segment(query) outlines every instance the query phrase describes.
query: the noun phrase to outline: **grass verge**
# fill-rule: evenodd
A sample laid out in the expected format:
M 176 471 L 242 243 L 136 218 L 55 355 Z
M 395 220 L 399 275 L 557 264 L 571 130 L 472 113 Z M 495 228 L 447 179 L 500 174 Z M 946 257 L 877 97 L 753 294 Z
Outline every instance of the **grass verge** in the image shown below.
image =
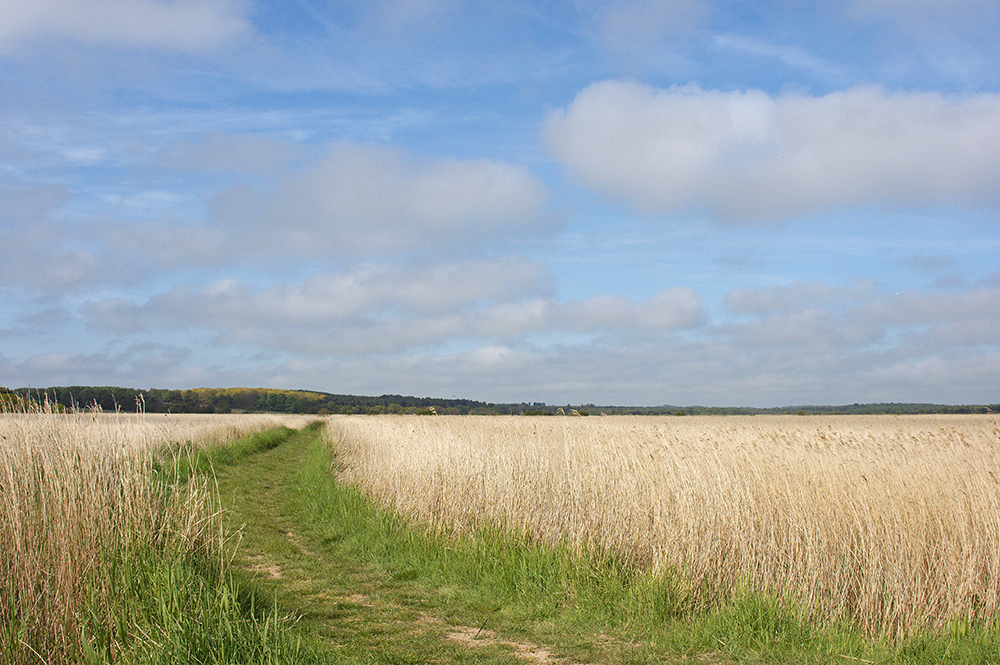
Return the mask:
M 0 584 L 0 661 L 17 665 L 31 663 L 301 663 L 309 660 L 295 634 L 285 629 L 292 623 L 261 599 L 252 586 L 232 574 L 230 533 L 215 494 L 210 470 L 282 443 L 293 431 L 282 429 L 252 435 L 204 452 L 155 459 L 119 430 L 113 428 L 111 439 L 82 436 L 92 420 L 25 414 L 4 437 L 0 469 Z
M 305 652 L 295 635 L 286 629 L 292 624 L 273 607 L 262 603 L 253 589 L 196 557 L 172 557 L 156 551 L 133 551 L 116 557 L 117 569 L 100 583 L 112 592 L 94 594 L 81 628 L 81 650 L 77 662 L 92 664 L 107 663 L 165 664 L 172 663 L 261 663 L 288 664 L 305 662 Z
M 104 550 L 88 576 L 87 607 L 81 623 L 79 662 L 96 664 L 112 662 L 144 664 L 190 663 L 207 664 L 247 663 L 290 664 L 316 662 L 291 628 L 293 619 L 280 613 L 276 605 L 263 599 L 253 582 L 232 573 L 231 560 L 234 543 L 226 516 L 216 504 L 210 511 L 169 511 L 180 515 L 187 514 L 201 524 L 184 526 L 200 535 L 197 548 L 176 546 L 168 531 L 153 539 L 116 541 Z M 219 498 L 213 490 L 215 470 L 282 444 L 296 431 L 282 426 L 243 437 L 233 441 L 151 462 L 150 478 L 165 505 L 177 503 L 185 497 Z

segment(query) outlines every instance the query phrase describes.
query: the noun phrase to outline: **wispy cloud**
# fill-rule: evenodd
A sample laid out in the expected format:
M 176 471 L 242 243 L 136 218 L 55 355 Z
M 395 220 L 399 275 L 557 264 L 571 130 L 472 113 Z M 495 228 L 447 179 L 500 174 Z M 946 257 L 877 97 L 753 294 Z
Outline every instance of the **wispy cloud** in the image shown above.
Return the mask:
M 952 0 L 948 2 L 937 0 L 846 0 L 850 16 L 856 20 L 863 21 L 890 20 L 895 22 L 912 35 L 924 41 L 934 41 L 942 39 L 961 39 L 977 36 L 993 36 L 1000 25 L 1000 6 L 992 0 Z
M 574 4 L 580 13 L 585 25 L 589 25 L 594 39 L 611 50 L 646 59 L 664 46 L 663 42 L 668 38 L 686 37 L 702 26 L 710 15 L 710 4 L 701 0 L 633 0 L 608 2 L 601 0 L 576 0 Z
M 789 66 L 823 76 L 824 78 L 841 79 L 845 78 L 844 73 L 837 67 L 801 47 L 776 44 L 753 38 L 727 34 L 714 37 L 714 43 L 717 49 L 734 51 L 746 55 L 751 55 L 779 61 Z
M 83 44 L 192 53 L 204 53 L 252 30 L 246 5 L 238 0 L 182 0 L 171 2 L 155 0 L 35 0 L 31 2 L 5 2 L 0 5 L 0 53 L 9 53 L 23 43 L 36 39 L 69 39 Z

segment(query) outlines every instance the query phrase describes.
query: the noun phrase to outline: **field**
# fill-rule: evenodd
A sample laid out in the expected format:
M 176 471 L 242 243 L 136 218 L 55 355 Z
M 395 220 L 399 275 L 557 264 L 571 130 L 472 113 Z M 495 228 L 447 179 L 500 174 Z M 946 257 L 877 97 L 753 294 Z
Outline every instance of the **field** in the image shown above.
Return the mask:
M 185 416 L 34 413 L 0 413 L 0 661 L 14 663 L 204 663 L 513 662 L 768 662 L 991 663 L 1000 658 L 1000 424 L 993 415 L 708 417 L 332 416 Z
M 130 416 L 96 413 L 76 414 L 0 413 L 0 611 L 0 659 L 9 662 L 55 662 L 84 659 L 83 642 L 104 643 L 103 650 L 89 655 L 114 659 L 135 627 L 122 625 L 135 582 L 152 573 L 177 573 L 177 566 L 196 553 L 205 561 L 219 562 L 227 536 L 208 482 L 174 483 L 172 476 L 180 467 L 172 464 L 196 451 L 285 424 L 300 425 L 304 418 L 263 416 Z
M 873 636 L 900 639 L 918 632 L 936 634 L 995 624 L 1000 606 L 1000 428 L 993 416 L 589 417 L 332 417 L 328 426 L 342 482 L 353 483 L 386 506 L 455 533 L 471 533 L 482 526 L 495 526 L 620 561 L 671 581 L 672 605 L 681 613 L 721 606 L 745 593 L 765 594 L 815 626 L 851 626 Z

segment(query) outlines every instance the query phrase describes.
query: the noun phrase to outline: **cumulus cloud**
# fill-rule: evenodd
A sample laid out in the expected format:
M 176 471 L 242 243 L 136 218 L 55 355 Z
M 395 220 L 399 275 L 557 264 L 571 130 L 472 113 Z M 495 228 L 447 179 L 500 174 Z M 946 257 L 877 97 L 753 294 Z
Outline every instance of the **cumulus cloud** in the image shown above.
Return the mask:
M 560 307 L 559 317 L 566 328 L 577 331 L 605 329 L 625 330 L 636 329 L 675 329 L 693 327 L 703 323 L 705 316 L 699 294 L 691 287 L 676 287 L 659 292 L 655 297 L 637 303 L 625 298 L 607 295 L 599 295 L 584 300 L 570 301 Z
M 489 231 L 511 222 L 532 220 L 545 198 L 542 182 L 521 167 L 485 159 L 465 160 L 444 159 L 429 163 L 415 163 L 397 150 L 348 144 L 336 148 L 309 172 L 294 178 L 281 193 L 277 207 L 284 213 L 298 219 L 317 217 L 329 220 L 356 221 L 381 227 L 379 234 L 393 235 L 398 231 L 422 232 L 434 236 L 466 231 L 471 225 L 477 231 Z M 404 228 L 393 228 L 398 223 Z
M 7 388 L 22 387 L 30 383 L 41 386 L 100 385 L 140 386 L 205 385 L 209 377 L 215 378 L 210 370 L 192 365 L 193 352 L 188 348 L 156 343 L 142 343 L 88 353 L 58 352 L 35 354 L 21 361 L 6 360 L 0 354 L 0 369 L 4 369 L 4 375 L 17 381 L 19 377 L 30 377 L 29 381 L 6 385 Z
M 511 233 L 533 233 L 545 223 L 542 213 L 547 194 L 541 180 L 522 167 L 486 159 L 418 161 L 403 152 L 389 148 L 345 143 L 332 148 L 323 158 L 302 171 L 289 174 L 277 187 L 266 192 L 244 187 L 234 188 L 217 197 L 211 206 L 218 225 L 226 229 L 237 246 L 265 248 L 269 252 L 279 248 L 295 255 L 317 256 L 331 253 L 376 255 L 388 253 L 418 251 L 443 244 L 493 239 Z
M 835 286 L 819 282 L 804 283 L 800 282 L 787 286 L 776 286 L 759 289 L 733 289 L 724 296 L 724 302 L 733 314 L 740 315 L 756 314 L 761 315 L 777 312 L 788 312 L 816 306 L 835 307 L 842 304 L 864 302 L 877 294 L 877 283 L 873 280 L 865 279 L 846 286 Z
M 317 274 L 298 284 L 281 284 L 261 289 L 228 277 L 203 286 L 180 285 L 140 303 L 112 297 L 87 304 L 83 313 L 92 329 L 123 335 L 153 330 L 207 330 L 220 345 L 245 344 L 306 354 L 344 356 L 393 353 L 425 346 L 472 340 L 513 340 L 526 336 L 571 332 L 622 335 L 634 330 L 671 330 L 694 327 L 704 322 L 704 314 L 698 293 L 687 287 L 670 288 L 647 300 L 638 302 L 602 294 L 582 301 L 559 302 L 553 295 L 552 279 L 542 265 L 517 257 L 434 265 L 357 266 L 344 272 Z
M 761 91 L 719 92 L 692 86 L 658 89 L 629 81 L 603 81 L 581 91 L 567 108 L 554 111 L 545 120 L 542 136 L 550 152 L 578 179 L 599 192 L 625 200 L 650 213 L 706 212 L 723 221 L 781 220 L 830 208 L 937 206 L 943 204 L 997 206 L 1000 176 L 1000 94 L 981 94 L 953 100 L 936 93 L 889 93 L 874 87 L 860 87 L 815 98 L 792 92 L 775 98 Z
M 988 279 L 965 291 L 891 292 L 867 280 L 837 285 L 814 282 L 731 291 L 724 301 L 733 315 L 708 322 L 697 293 L 685 287 L 670 288 L 647 300 L 634 301 L 606 294 L 575 301 L 558 301 L 544 267 L 514 257 L 443 265 L 364 266 L 261 289 L 229 278 L 200 286 L 177 287 L 143 302 L 110 299 L 92 303 L 83 312 L 93 326 L 102 325 L 126 341 L 140 328 L 153 329 L 215 340 L 215 346 L 194 351 L 159 344 L 115 347 L 94 354 L 46 353 L 17 362 L 7 359 L 8 377 L 30 376 L 32 382 L 59 385 L 72 377 L 105 376 L 125 385 L 232 385 L 244 383 L 329 389 L 332 375 L 339 391 L 366 394 L 394 393 L 450 395 L 460 385 L 464 396 L 491 400 L 604 401 L 621 404 L 726 404 L 769 405 L 871 401 L 979 402 L 994 391 L 1000 367 L 1000 330 L 993 319 L 1000 308 L 1000 285 Z M 220 346 L 241 357 L 263 348 L 268 352 L 250 363 L 230 363 L 225 371 L 212 367 Z
M 979 345 L 989 345 L 1000 346 L 1000 326 L 997 322 L 997 314 L 1000 310 L 1000 289 L 992 285 L 959 292 L 906 292 L 872 301 L 855 314 L 860 319 L 884 321 L 888 325 L 907 330 L 917 331 L 926 344 L 938 348 L 948 346 L 956 349 Z
M 860 401 L 892 401 L 977 403 L 995 392 L 995 377 L 1000 365 L 1000 330 L 995 323 L 995 312 L 1000 311 L 1000 290 L 992 284 L 959 292 L 925 292 L 883 293 L 869 282 L 838 286 L 806 284 L 729 292 L 726 303 L 751 317 L 724 321 L 713 329 L 713 342 L 692 345 L 692 354 L 716 353 L 721 364 L 702 369 L 713 378 L 711 383 L 730 396 L 745 390 L 747 403 L 772 404 L 846 403 Z
M 885 349 L 917 355 L 937 355 L 943 349 L 958 350 L 981 346 L 1000 348 L 1000 328 L 994 320 L 1000 308 L 1000 288 L 989 285 L 958 292 L 940 291 L 882 294 L 874 281 L 863 281 L 839 287 L 820 283 L 800 283 L 789 286 L 729 291 L 724 300 L 734 314 L 750 316 L 744 320 L 729 321 L 719 327 L 739 348 L 749 353 L 776 353 L 813 354 L 822 349 L 830 349 L 832 353 L 847 355 Z
M 692 404 L 762 406 L 892 401 L 978 403 L 995 392 L 996 377 L 1000 371 L 1000 355 L 995 348 L 971 347 L 957 353 L 911 346 L 860 347 L 850 343 L 837 346 L 803 346 L 795 340 L 766 348 L 740 348 L 729 335 L 717 335 L 712 339 L 691 339 L 684 335 L 664 335 L 658 343 L 606 344 L 584 341 L 543 346 L 519 343 L 487 342 L 468 350 L 447 353 L 415 352 L 402 355 L 332 359 L 312 358 L 263 370 L 258 376 L 276 376 L 325 388 L 333 375 L 344 391 L 362 394 L 380 394 L 389 390 L 409 394 L 450 396 L 459 384 L 465 396 L 492 401 L 541 401 L 558 404 L 588 402 L 629 405 Z
M 341 272 L 317 274 L 298 284 L 278 284 L 261 290 L 233 278 L 224 278 L 203 286 L 176 285 L 166 293 L 152 297 L 144 307 L 138 308 L 120 300 L 107 300 L 92 304 L 89 311 L 95 324 L 102 327 L 120 327 L 120 316 L 131 311 L 136 315 L 133 325 L 141 325 L 140 314 L 148 316 L 150 321 L 180 326 L 199 325 L 243 327 L 332 324 L 375 312 L 405 312 L 411 315 L 436 314 L 479 305 L 484 302 L 515 299 L 549 289 L 549 279 L 541 265 L 513 257 L 493 260 L 431 265 L 360 265 Z
M 83 238 L 68 243 L 66 230 L 51 220 L 52 214 L 69 200 L 69 193 L 65 187 L 54 185 L 40 185 L 25 189 L 10 189 L 0 186 L 0 196 L 5 202 L 0 208 L 0 278 L 4 282 L 0 289 L 27 285 L 32 292 L 54 292 L 75 289 L 80 282 L 95 269 L 100 261 Z
M 298 284 L 282 283 L 261 289 L 228 277 L 206 285 L 178 285 L 141 303 L 111 298 L 89 303 L 83 311 L 92 329 L 123 334 L 152 330 L 203 329 L 215 334 L 219 344 L 247 343 L 275 349 L 290 349 L 300 353 L 346 355 L 365 353 L 386 353 L 465 336 L 505 334 L 503 321 L 494 319 L 495 328 L 484 331 L 482 323 L 491 318 L 487 311 L 497 303 L 513 303 L 546 295 L 552 288 L 550 277 L 541 265 L 515 257 L 490 260 L 434 264 L 358 265 L 338 273 L 319 273 Z
M 198 53 L 210 50 L 250 30 L 245 4 L 239 0 L 94 0 L 6 0 L 0 3 L 0 53 L 13 50 L 22 41 L 45 38 L 70 39 L 84 44 L 161 50 L 189 53 Z
M 160 167 L 194 169 L 244 184 L 229 185 L 205 205 L 196 194 L 143 190 L 120 196 L 115 188 L 93 193 L 93 199 L 83 202 L 67 186 L 0 187 L 0 268 L 5 283 L 49 295 L 84 290 L 96 284 L 130 285 L 182 267 L 210 267 L 223 270 L 250 260 L 268 266 L 306 259 L 337 265 L 344 261 L 467 253 L 470 248 L 486 245 L 496 248 L 506 242 L 549 235 L 559 220 L 546 211 L 546 190 L 541 180 L 523 167 L 489 160 L 418 160 L 400 150 L 345 143 L 302 166 L 305 150 L 264 138 L 211 135 L 201 142 L 182 143 L 158 158 Z M 91 207 L 100 212 L 95 217 L 79 219 Z

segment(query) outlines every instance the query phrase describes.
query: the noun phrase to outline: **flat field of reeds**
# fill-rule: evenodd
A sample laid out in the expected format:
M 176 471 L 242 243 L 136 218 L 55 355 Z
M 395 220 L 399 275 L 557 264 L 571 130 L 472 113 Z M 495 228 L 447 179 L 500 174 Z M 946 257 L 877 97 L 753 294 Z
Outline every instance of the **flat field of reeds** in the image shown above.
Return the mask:
M 85 657 L 114 659 L 125 643 L 143 638 L 140 627 L 123 624 L 125 606 L 132 601 L 129 584 L 140 583 L 141 574 L 154 574 L 161 561 L 182 561 L 194 553 L 206 560 L 222 556 L 222 525 L 207 482 L 171 483 L 169 460 L 200 446 L 219 444 L 282 425 L 301 426 L 305 418 L 266 416 L 181 416 L 86 413 L 67 414 L 36 412 L 0 412 L 0 660 L 7 662 L 81 662 Z M 157 562 L 140 568 L 143 559 Z
M 848 625 L 878 636 L 896 638 L 918 633 L 996 625 L 1000 607 L 1000 421 L 989 415 L 941 416 L 545 417 L 334 417 L 327 423 L 341 478 L 394 509 L 460 534 L 487 524 L 618 559 L 642 573 L 670 579 L 677 607 L 695 612 L 721 605 L 744 593 L 765 594 L 816 625 Z

